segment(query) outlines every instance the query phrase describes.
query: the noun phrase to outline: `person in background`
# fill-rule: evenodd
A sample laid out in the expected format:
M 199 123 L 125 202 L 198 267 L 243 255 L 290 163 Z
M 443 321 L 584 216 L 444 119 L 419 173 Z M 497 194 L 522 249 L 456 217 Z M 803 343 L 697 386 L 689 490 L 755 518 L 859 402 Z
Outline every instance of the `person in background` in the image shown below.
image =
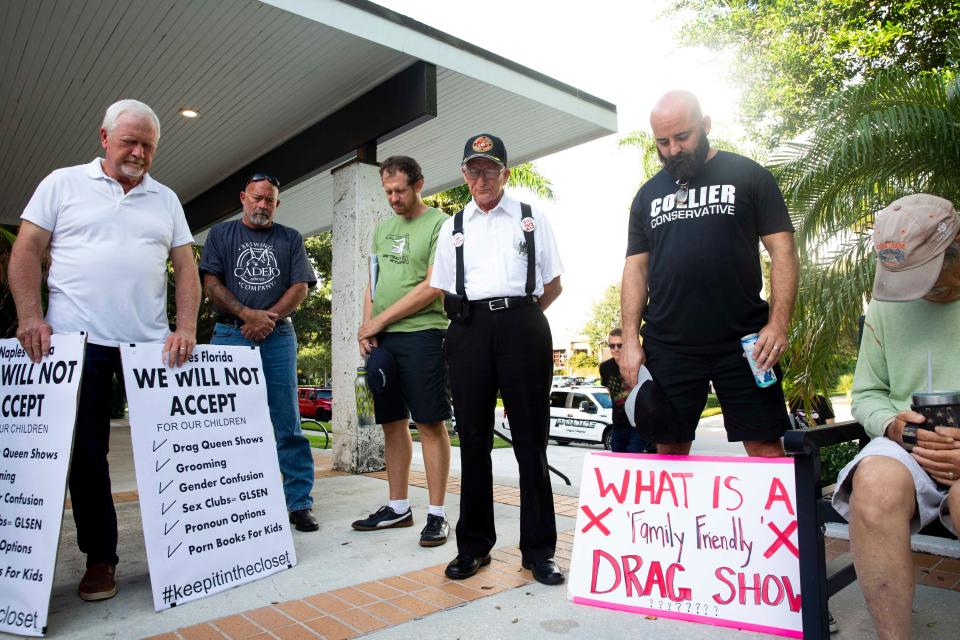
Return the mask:
M 211 344 L 260 347 L 270 415 L 275 435 L 278 459 L 290 522 L 298 531 L 311 532 L 320 528 L 312 513 L 314 464 L 309 441 L 301 431 L 297 390 L 297 342 L 292 316 L 317 281 L 299 231 L 273 222 L 280 203 L 278 178 L 259 172 L 250 176 L 239 195 L 244 217 L 216 224 L 211 230 L 204 245 L 200 266 L 206 295 L 219 312 Z
M 619 363 L 623 345 L 621 328 L 617 327 L 610 331 L 608 338 L 608 346 L 612 357 L 600 364 L 599 369 L 602 385 L 608 389 L 613 406 L 612 415 L 614 431 L 611 440 L 611 450 L 615 452 L 642 453 L 647 450 L 648 445 L 628 421 L 624 408 L 624 403 L 632 387 L 625 385 L 619 370 Z
M 835 415 L 832 404 L 829 398 L 821 394 L 816 394 L 810 401 L 810 412 L 808 417 L 803 398 L 798 396 L 791 400 L 789 404 L 790 417 L 794 429 L 799 429 L 835 423 Z

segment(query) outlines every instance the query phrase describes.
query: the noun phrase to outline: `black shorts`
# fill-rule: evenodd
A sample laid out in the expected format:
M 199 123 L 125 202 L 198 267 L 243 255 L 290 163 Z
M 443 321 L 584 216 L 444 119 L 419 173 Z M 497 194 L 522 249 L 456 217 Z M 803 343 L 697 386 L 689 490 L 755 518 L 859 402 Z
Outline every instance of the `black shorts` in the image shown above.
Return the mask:
M 683 432 L 660 443 L 681 443 L 695 440 L 696 428 L 707 399 L 708 383 L 712 382 L 721 407 L 728 442 L 774 440 L 791 428 L 781 384 L 782 372 L 778 364 L 774 368 L 778 381 L 767 388 L 759 388 L 741 349 L 714 354 L 690 354 L 678 353 L 647 339 L 644 344 L 646 365 L 654 379 L 663 390 L 681 419 Z
M 446 329 L 427 329 L 413 332 L 389 332 L 378 334 L 378 345 L 391 353 L 395 361 L 397 370 L 395 378 L 397 384 L 390 384 L 383 394 L 374 394 L 375 418 L 379 424 L 412 418 L 415 423 L 430 424 L 446 420 L 451 417 L 450 404 L 448 398 L 446 370 L 443 348 Z

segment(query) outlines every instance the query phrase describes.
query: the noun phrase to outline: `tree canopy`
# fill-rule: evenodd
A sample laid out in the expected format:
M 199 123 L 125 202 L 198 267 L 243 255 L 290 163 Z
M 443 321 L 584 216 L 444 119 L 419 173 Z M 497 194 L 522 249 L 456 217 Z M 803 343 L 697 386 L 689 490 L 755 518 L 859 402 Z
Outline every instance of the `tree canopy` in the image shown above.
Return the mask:
M 844 354 L 855 352 L 858 319 L 872 288 L 875 259 L 871 239 L 875 213 L 897 198 L 912 193 L 931 193 L 960 203 L 960 87 L 955 70 L 917 75 L 900 68 L 880 71 L 871 81 L 845 88 L 823 106 L 815 118 L 810 136 L 784 146 L 770 160 L 792 211 L 803 263 L 791 339 L 789 374 L 796 388 L 806 396 L 828 387 L 845 360 Z M 960 53 L 960 43 L 951 43 L 951 50 Z
M 770 148 L 806 130 L 815 119 L 825 100 L 844 87 L 873 79 L 880 70 L 895 68 L 911 75 L 940 70 L 947 66 L 947 42 L 960 28 L 960 0 L 906 0 L 882 3 L 875 0 L 682 0 L 673 9 L 691 17 L 679 37 L 684 44 L 734 49 L 736 63 L 730 71 L 731 81 L 746 87 L 741 108 L 743 126 L 759 144 Z
M 604 346 L 612 329 L 621 326 L 621 313 L 620 302 L 621 286 L 619 282 L 610 285 L 593 305 L 591 317 L 582 330 L 590 343 L 593 353 L 601 353 Z
M 553 200 L 555 196 L 549 179 L 541 174 L 533 163 L 528 162 L 511 167 L 508 185 L 529 190 L 541 198 L 548 200 Z M 463 184 L 423 199 L 427 204 L 451 215 L 463 209 L 471 198 L 467 185 Z

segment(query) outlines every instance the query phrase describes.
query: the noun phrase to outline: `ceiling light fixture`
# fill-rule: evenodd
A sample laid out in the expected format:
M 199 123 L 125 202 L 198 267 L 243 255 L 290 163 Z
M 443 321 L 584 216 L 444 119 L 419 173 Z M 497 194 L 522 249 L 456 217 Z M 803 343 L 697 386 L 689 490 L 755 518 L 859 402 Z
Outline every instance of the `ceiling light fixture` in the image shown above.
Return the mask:
M 190 118 L 190 119 L 198 117 L 199 113 L 192 109 L 185 108 L 180 111 L 180 115 L 186 118 Z

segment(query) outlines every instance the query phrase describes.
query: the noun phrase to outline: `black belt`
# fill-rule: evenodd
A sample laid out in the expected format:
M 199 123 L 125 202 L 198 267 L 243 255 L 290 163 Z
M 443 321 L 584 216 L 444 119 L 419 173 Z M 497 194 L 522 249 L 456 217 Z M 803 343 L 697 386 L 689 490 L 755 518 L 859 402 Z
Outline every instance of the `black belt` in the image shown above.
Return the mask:
M 217 323 L 235 328 L 239 328 L 246 324 L 242 320 L 235 318 L 221 318 L 223 317 L 217 319 Z M 287 323 L 292 322 L 291 318 L 288 316 L 283 318 L 276 321 L 276 324 Z
M 538 296 L 518 296 L 516 297 L 507 297 L 483 299 L 483 300 L 470 301 L 470 307 L 493 311 L 502 311 L 538 303 Z

